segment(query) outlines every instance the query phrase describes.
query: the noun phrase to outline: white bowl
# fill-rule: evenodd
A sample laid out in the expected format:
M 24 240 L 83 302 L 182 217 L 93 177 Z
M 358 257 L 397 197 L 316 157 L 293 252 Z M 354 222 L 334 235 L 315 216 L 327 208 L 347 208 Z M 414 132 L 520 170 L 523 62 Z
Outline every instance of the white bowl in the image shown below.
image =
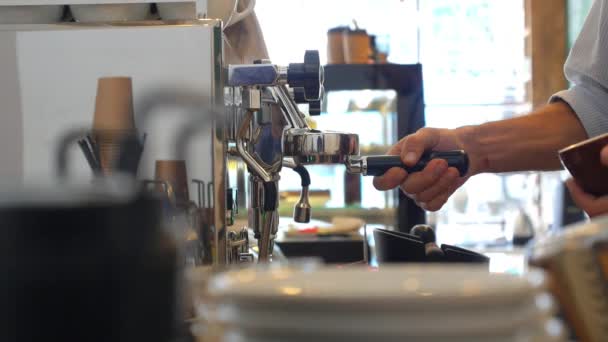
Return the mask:
M 148 19 L 150 14 L 150 4 L 144 3 L 138 4 L 98 4 L 76 5 L 69 5 L 73 16 L 76 21 L 85 23 L 102 22 L 113 22 L 136 21 L 140 21 Z
M 190 20 L 197 19 L 196 4 L 195 2 L 178 2 L 176 3 L 157 3 L 157 8 L 160 16 L 162 20 Z
M 33 5 L 31 6 L 0 6 L 0 24 L 46 24 L 59 22 L 62 20 L 64 5 L 55 5 L 41 6 Z

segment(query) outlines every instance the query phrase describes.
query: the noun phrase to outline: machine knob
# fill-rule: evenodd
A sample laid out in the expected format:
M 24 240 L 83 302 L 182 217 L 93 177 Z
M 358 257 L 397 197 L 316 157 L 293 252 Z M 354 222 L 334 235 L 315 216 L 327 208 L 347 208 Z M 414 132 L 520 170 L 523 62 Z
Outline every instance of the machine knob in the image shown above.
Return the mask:
M 319 100 L 317 101 L 310 101 L 309 104 L 309 115 L 314 116 L 320 115 L 321 113 L 321 101 Z
M 421 224 L 414 226 L 409 233 L 418 237 L 422 240 L 425 245 L 425 253 L 429 261 L 441 261 L 444 257 L 444 252 L 437 246 L 436 242 L 436 238 L 434 230 L 428 225 Z
M 294 101 L 298 104 L 304 104 L 308 102 L 306 99 L 305 94 L 304 88 L 298 87 L 297 88 L 293 88 L 293 95 Z
M 323 70 L 320 64 L 319 52 L 315 50 L 307 50 L 304 59 L 304 63 L 290 63 L 287 73 L 287 80 L 290 87 L 295 88 L 303 88 L 305 99 L 309 101 L 319 100 L 321 96 L 321 87 L 323 80 Z
M 317 100 L 313 100 L 311 101 L 307 100 L 305 96 L 305 92 L 303 88 L 293 88 L 293 97 L 295 102 L 299 104 L 309 104 L 309 115 L 314 116 L 321 114 L 321 103 L 322 103 L 321 99 Z M 323 94 L 323 90 L 321 90 L 321 94 Z

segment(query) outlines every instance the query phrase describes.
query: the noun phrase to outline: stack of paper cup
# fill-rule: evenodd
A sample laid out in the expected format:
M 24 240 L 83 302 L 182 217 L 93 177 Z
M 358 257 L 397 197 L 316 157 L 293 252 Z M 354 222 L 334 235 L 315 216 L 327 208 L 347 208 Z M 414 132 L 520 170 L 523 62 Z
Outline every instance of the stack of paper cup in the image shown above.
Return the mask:
M 181 206 L 189 203 L 189 199 L 188 182 L 186 162 L 183 160 L 157 160 L 155 166 L 155 179 L 159 181 L 164 181 L 171 188 L 166 190 L 169 192 L 170 197 L 175 198 L 176 205 Z
M 93 125 L 93 136 L 99 150 L 99 155 L 101 167 L 104 174 L 109 174 L 114 163 L 120 154 L 121 150 L 121 144 L 129 137 L 138 134 L 135 126 L 132 93 L 132 80 L 128 77 L 108 77 L 98 79 L 98 84 Z

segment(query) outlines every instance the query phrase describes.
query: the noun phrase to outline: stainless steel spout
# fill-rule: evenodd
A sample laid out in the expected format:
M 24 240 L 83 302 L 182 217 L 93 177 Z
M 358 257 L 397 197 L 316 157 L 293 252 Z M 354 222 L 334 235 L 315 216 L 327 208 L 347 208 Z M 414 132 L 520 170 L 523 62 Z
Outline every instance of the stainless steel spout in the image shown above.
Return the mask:
M 295 204 L 293 218 L 295 222 L 306 223 L 310 222 L 311 216 L 311 206 L 309 202 L 309 186 L 304 186 L 306 187 L 302 187 L 300 199 L 296 205 Z
M 311 182 L 309 174 L 305 167 L 301 165 L 297 165 L 292 159 L 283 159 L 283 166 L 291 169 L 298 173 L 301 179 L 301 184 L 302 188 L 299 200 L 294 207 L 293 218 L 295 222 L 304 223 L 310 222 L 312 208 L 309 202 L 309 186 Z

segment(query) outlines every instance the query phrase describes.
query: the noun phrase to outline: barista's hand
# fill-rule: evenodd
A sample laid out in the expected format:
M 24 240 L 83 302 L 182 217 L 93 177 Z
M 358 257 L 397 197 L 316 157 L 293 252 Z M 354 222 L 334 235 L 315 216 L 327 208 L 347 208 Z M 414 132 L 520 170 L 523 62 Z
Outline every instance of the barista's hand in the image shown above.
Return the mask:
M 566 183 L 574 201 L 578 207 L 582 209 L 591 217 L 593 217 L 608 213 L 608 196 L 597 197 L 586 192 L 578 185 L 574 179 L 569 179 Z M 601 150 L 601 160 L 604 165 L 608 166 L 608 145 Z
M 374 178 L 374 186 L 379 190 L 388 190 L 399 186 L 404 193 L 415 201 L 422 208 L 431 211 L 438 211 L 453 193 L 477 170 L 474 157 L 469 154 L 470 162 L 470 170 L 466 177 L 460 178 L 457 168 L 449 167 L 445 160 L 439 159 L 431 161 L 424 170 L 409 175 L 403 169 L 393 168 L 383 175 Z M 400 155 L 403 162 L 409 166 L 415 165 L 423 153 L 430 150 L 444 151 L 460 149 L 465 149 L 465 139 L 469 135 L 468 131 L 472 127 L 462 127 L 455 130 L 431 128 L 422 128 L 417 132 L 402 139 L 388 151 L 388 155 Z

